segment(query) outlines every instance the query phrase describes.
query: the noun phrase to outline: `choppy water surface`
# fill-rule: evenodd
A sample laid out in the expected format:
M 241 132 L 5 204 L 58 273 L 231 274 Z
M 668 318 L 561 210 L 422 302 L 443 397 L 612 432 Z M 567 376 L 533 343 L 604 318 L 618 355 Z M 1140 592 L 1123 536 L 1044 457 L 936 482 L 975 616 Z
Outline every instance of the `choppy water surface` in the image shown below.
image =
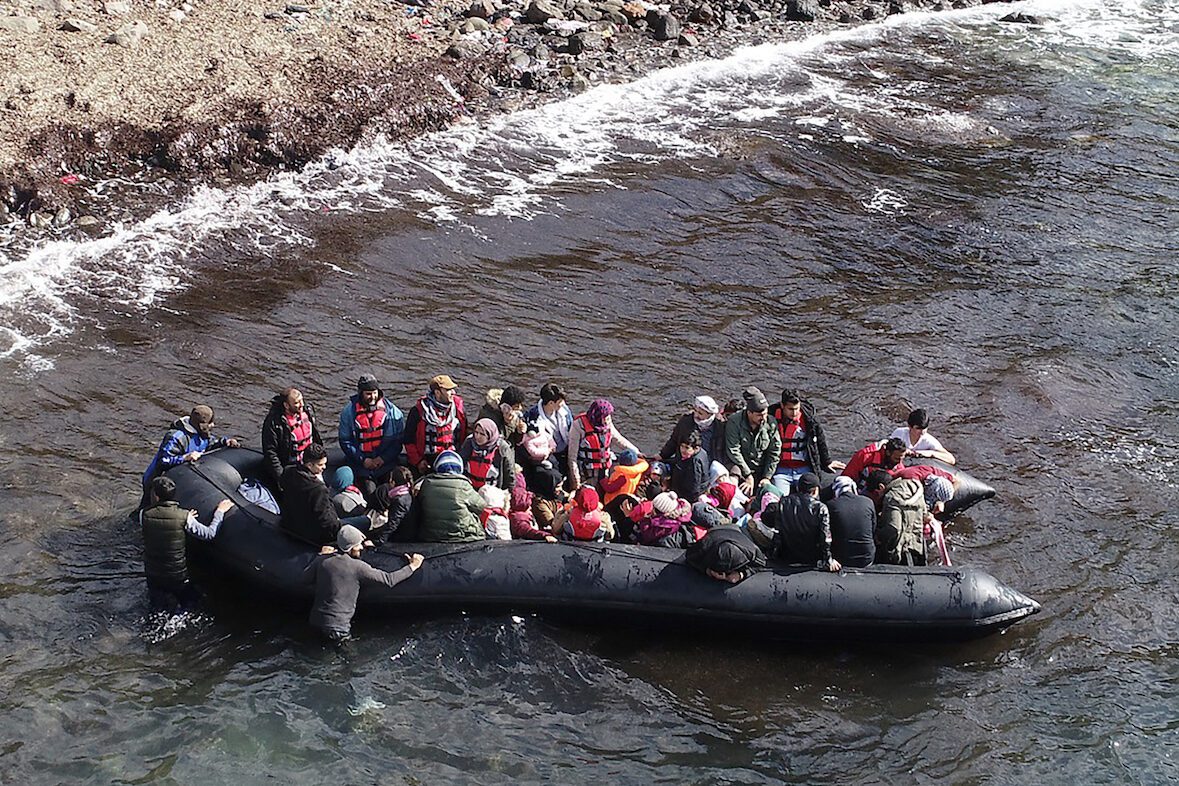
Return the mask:
M 0 782 L 319 782 L 327 772 L 344 782 L 561 782 L 1166 783 L 1179 779 L 1176 462 L 1179 457 L 1176 290 L 1179 237 L 1179 7 L 1173 2 L 1028 4 L 1046 23 L 1036 28 L 995 23 L 1009 7 L 902 21 L 687 67 L 413 143 L 342 153 L 307 171 L 249 189 L 205 192 L 105 240 L 26 247 L 10 236 L 0 250 L 4 502 L 0 530 Z M 305 630 L 302 610 L 219 586 L 204 617 L 166 623 L 146 618 L 136 531 L 123 519 L 160 427 L 200 398 L 218 407 L 220 427 L 256 440 L 265 402 L 279 386 L 296 381 L 329 420 L 360 371 L 371 368 L 403 405 L 440 369 L 453 373 L 471 399 L 485 386 L 561 380 L 581 402 L 602 393 L 615 399 L 624 432 L 654 450 L 685 400 L 702 390 L 725 396 L 754 381 L 770 391 L 797 384 L 820 406 L 835 450 L 846 454 L 922 404 L 936 413 L 935 432 L 1001 494 L 952 527 L 954 555 L 1039 598 L 1046 612 L 1000 637 L 959 647 L 823 647 L 560 630 L 532 617 L 359 622 L 360 640 L 347 655 L 323 651 Z

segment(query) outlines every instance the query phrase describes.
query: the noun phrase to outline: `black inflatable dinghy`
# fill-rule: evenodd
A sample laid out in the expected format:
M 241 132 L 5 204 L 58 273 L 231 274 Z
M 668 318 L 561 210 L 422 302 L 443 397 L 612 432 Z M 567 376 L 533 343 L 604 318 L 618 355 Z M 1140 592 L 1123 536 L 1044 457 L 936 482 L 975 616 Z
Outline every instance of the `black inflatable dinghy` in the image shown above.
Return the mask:
M 832 573 L 775 564 L 734 586 L 710 579 L 685 564 L 681 550 L 614 544 L 485 541 L 461 544 L 394 544 L 365 552 L 364 558 L 378 568 L 393 570 L 406 564 L 401 552 L 419 552 L 427 557 L 424 568 L 394 588 L 364 589 L 359 606 L 371 614 L 386 608 L 395 613 L 451 610 L 532 613 L 642 627 L 662 624 L 732 631 L 756 637 L 964 640 L 997 632 L 1041 610 L 1037 602 L 977 569 L 963 568 L 875 566 Z M 315 556 L 313 548 L 288 536 L 279 528 L 277 516 L 246 501 L 236 490 L 244 478 L 261 476 L 262 455 L 249 449 L 223 449 L 169 470 L 181 507 L 195 509 L 206 523 L 220 500 L 227 497 L 236 503 L 213 542 L 188 540 L 191 559 L 281 595 L 311 599 L 313 586 L 302 581 L 304 569 Z

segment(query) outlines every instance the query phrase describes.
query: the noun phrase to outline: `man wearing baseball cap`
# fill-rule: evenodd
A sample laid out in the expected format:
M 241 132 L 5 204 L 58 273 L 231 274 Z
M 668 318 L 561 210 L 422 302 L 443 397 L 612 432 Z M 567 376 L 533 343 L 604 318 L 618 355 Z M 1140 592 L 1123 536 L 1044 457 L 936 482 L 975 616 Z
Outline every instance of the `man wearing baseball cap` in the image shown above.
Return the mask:
M 188 416 L 180 418 L 173 422 L 168 433 L 160 444 L 155 455 L 142 477 L 143 491 L 142 507 L 149 501 L 149 484 L 157 476 L 182 463 L 195 461 L 210 450 L 225 447 L 239 447 L 239 441 L 233 438 L 217 437 L 212 434 L 214 423 L 214 413 L 211 407 L 202 404 L 194 407 Z
M 406 431 L 405 450 L 409 465 L 419 476 L 429 472 L 436 457 L 445 450 L 458 450 L 467 436 L 467 422 L 463 400 L 457 393 L 457 385 L 448 374 L 440 374 L 431 378 L 427 394 L 421 397 L 410 411 L 406 421 Z
M 350 639 L 350 624 L 355 613 L 360 589 L 364 585 L 393 587 L 408 578 L 422 566 L 424 559 L 419 553 L 406 555 L 408 562 L 406 566 L 392 572 L 377 569 L 360 559 L 365 543 L 364 533 L 352 526 L 344 524 L 337 535 L 336 552 L 316 557 L 306 568 L 303 575 L 305 582 L 317 585 L 309 622 L 334 644 L 342 644 Z

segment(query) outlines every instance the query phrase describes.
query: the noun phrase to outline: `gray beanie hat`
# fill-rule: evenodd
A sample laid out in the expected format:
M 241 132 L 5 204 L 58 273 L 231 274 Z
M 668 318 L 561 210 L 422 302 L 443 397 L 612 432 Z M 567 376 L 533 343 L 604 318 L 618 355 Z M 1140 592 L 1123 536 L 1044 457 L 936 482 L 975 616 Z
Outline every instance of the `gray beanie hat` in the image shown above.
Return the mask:
M 343 525 L 338 532 L 336 543 L 338 549 L 343 552 L 347 552 L 363 543 L 364 539 L 363 533 L 355 527 L 350 525 Z

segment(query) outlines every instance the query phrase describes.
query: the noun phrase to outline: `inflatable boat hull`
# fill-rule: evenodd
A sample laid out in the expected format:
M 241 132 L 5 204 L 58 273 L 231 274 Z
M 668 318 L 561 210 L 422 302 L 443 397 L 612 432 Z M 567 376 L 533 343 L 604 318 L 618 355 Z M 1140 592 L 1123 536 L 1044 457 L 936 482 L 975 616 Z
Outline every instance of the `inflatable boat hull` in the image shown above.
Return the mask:
M 1036 601 L 1007 587 L 983 571 L 967 568 L 907 568 L 881 565 L 834 574 L 776 564 L 735 586 L 709 579 L 685 564 L 681 550 L 625 545 L 523 541 L 482 541 L 462 544 L 399 544 L 365 552 L 365 559 L 380 569 L 394 570 L 406 564 L 401 552 L 420 552 L 427 557 L 424 568 L 394 588 L 364 588 L 360 601 L 361 609 L 389 609 L 399 613 L 450 610 L 552 614 L 567 618 L 607 619 L 614 625 L 689 624 L 771 638 L 971 639 L 997 632 L 1039 611 Z M 255 585 L 284 595 L 311 599 L 314 587 L 304 579 L 304 570 L 315 557 L 313 549 L 281 532 L 275 516 L 248 504 L 235 492 L 242 476 L 253 476 L 260 467 L 260 456 L 251 450 L 223 450 L 170 471 L 181 506 L 195 509 L 206 522 L 219 500 L 228 497 L 238 503 L 213 542 L 189 541 L 192 558 Z

